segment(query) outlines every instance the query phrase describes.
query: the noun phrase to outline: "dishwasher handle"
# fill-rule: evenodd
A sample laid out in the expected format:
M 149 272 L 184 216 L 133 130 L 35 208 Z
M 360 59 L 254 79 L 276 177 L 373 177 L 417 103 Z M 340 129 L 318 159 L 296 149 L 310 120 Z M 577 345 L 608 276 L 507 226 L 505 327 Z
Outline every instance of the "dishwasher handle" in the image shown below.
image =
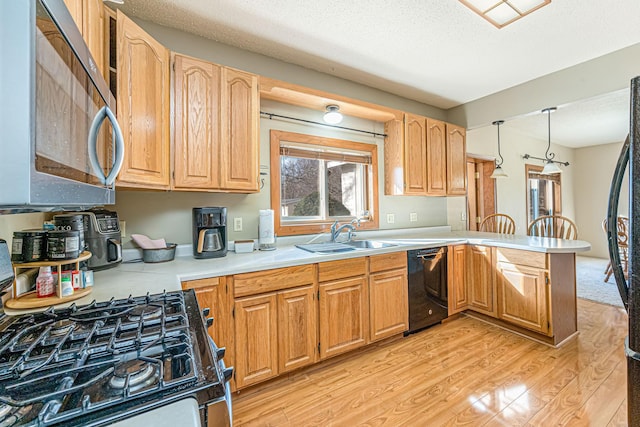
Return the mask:
M 448 248 L 446 246 L 440 247 L 421 249 L 414 252 L 416 257 L 424 260 L 429 259 L 433 259 L 446 253 Z

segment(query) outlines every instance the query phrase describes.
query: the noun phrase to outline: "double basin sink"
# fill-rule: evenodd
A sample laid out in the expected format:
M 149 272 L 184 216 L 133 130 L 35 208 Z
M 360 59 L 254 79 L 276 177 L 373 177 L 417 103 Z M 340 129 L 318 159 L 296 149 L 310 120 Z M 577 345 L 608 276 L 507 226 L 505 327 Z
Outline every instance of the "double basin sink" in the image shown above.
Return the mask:
M 398 246 L 394 244 L 371 240 L 354 240 L 349 242 L 337 243 L 333 242 L 310 244 L 300 244 L 295 246 L 299 248 L 314 253 L 334 253 L 350 251 L 360 249 L 377 249 Z

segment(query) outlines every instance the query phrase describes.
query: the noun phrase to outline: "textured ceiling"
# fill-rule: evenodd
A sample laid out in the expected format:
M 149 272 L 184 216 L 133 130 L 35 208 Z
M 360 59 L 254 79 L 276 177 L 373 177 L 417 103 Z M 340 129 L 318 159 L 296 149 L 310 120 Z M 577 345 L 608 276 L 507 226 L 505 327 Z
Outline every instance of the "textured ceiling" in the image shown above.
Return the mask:
M 227 44 L 374 87 L 444 109 L 462 104 L 640 42 L 640 0 L 557 0 L 503 29 L 497 29 L 456 0 L 326 0 L 320 1 L 284 0 L 127 0 L 121 9 L 131 15 L 202 36 Z

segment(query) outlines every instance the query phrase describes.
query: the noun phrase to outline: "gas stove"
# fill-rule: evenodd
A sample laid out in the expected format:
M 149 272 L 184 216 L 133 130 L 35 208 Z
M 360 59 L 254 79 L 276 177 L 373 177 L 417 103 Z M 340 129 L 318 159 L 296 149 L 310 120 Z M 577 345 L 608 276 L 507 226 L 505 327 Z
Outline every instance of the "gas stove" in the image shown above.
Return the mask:
M 202 425 L 230 425 L 230 402 L 227 382 L 233 369 L 225 369 L 221 360 L 225 349 L 218 349 L 206 333 L 205 319 L 199 308 L 193 291 L 178 291 L 88 304 L 17 316 L 6 316 L 0 320 L 0 426 L 95 426 L 106 425 L 190 397 L 198 401 Z

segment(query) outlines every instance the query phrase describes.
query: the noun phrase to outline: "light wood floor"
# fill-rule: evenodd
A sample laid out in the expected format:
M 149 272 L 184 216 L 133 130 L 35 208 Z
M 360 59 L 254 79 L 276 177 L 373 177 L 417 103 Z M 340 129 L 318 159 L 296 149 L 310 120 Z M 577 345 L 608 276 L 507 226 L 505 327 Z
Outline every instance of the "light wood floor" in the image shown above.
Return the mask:
M 580 336 L 557 350 L 474 319 L 463 316 L 411 336 L 365 349 L 273 382 L 266 387 L 233 395 L 234 426 L 354 426 L 358 425 L 419 426 L 461 425 L 474 426 L 626 426 L 626 362 L 623 343 L 627 332 L 627 315 L 623 309 L 578 299 Z

